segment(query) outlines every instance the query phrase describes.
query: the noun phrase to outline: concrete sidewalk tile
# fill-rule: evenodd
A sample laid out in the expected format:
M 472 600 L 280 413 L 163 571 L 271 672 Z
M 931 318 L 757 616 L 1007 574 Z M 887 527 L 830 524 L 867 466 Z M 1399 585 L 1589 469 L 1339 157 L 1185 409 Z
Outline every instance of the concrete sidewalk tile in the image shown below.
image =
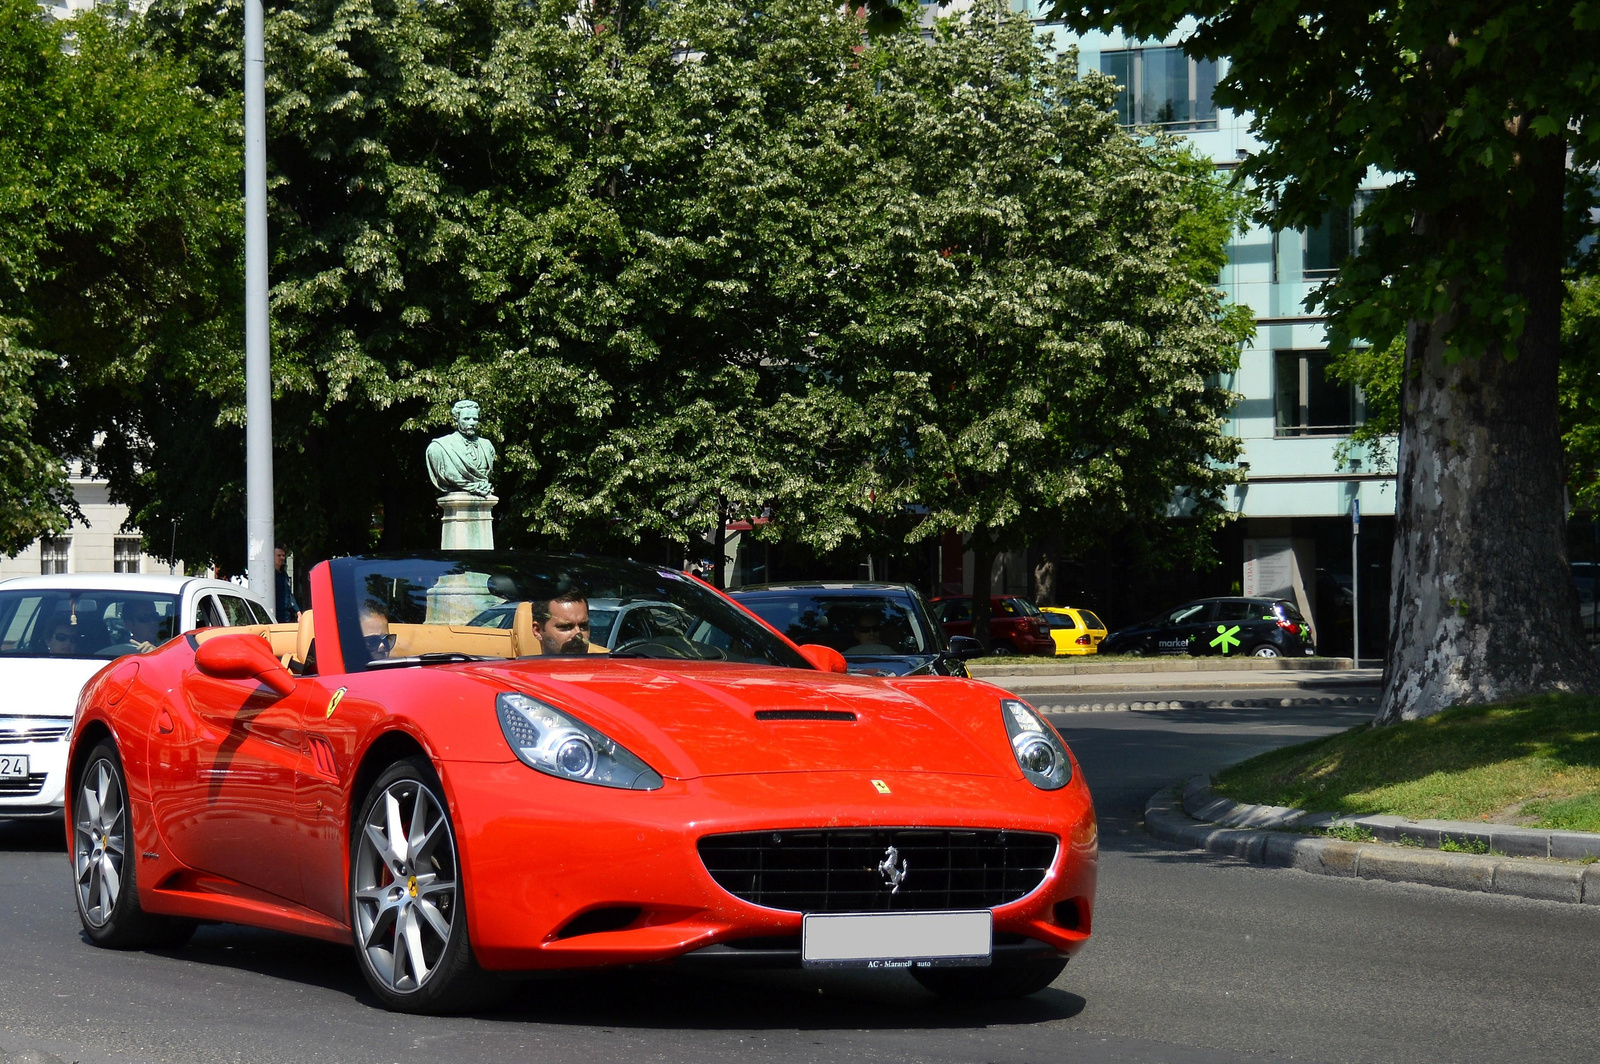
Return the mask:
M 1600 857 L 1600 834 L 1568 832 L 1550 832 L 1549 837 L 1549 857 L 1570 860 L 1582 860 L 1586 858 Z
M 1374 844 L 1365 844 L 1360 855 L 1358 873 L 1361 878 L 1429 885 L 1465 890 L 1488 891 L 1492 888 L 1497 861 L 1490 858 L 1444 853 L 1421 849 L 1396 849 Z
M 1578 868 L 1507 859 L 1499 862 L 1495 869 L 1492 891 L 1499 894 L 1507 894 L 1544 900 L 1573 903 L 1581 901 L 1583 892 L 1583 870 Z

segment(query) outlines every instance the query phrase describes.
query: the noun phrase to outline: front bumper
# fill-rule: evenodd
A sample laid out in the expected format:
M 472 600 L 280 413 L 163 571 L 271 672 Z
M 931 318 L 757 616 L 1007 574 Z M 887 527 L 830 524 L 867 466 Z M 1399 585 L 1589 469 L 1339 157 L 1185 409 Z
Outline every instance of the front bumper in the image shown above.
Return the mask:
M 990 828 L 1051 833 L 1060 839 L 1054 863 L 1038 887 L 1022 899 L 993 909 L 997 964 L 1014 951 L 1070 957 L 1089 938 L 1097 869 L 1097 829 L 1092 803 L 1080 777 L 1059 792 L 1041 792 L 1019 779 L 915 773 L 882 773 L 885 795 L 859 772 L 810 772 L 670 781 L 659 791 L 625 793 L 540 776 L 520 764 L 448 764 L 444 766 L 461 851 L 464 891 L 474 951 L 481 965 L 495 970 L 537 970 L 684 960 L 780 965 L 796 962 L 803 914 L 751 905 L 722 889 L 705 869 L 695 844 L 705 835 L 754 830 L 858 827 Z
M 60 817 L 64 803 L 67 758 L 69 743 L 63 739 L 45 742 L 0 744 L 0 755 L 24 755 L 28 757 L 30 773 L 26 780 L 0 780 L 0 819 L 15 818 Z

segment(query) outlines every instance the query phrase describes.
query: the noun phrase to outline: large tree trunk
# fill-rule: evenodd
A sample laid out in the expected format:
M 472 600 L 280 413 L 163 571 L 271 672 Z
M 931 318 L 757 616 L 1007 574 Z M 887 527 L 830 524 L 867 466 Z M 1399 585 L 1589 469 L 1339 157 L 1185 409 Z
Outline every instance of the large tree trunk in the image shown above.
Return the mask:
M 1497 349 L 1476 358 L 1447 359 L 1444 335 L 1454 316 L 1413 323 L 1408 333 L 1399 456 L 1391 638 L 1378 723 L 1423 717 L 1454 705 L 1493 701 L 1531 691 L 1600 689 L 1600 669 L 1579 636 L 1575 595 L 1566 557 L 1562 454 L 1557 407 L 1561 286 L 1561 224 L 1564 148 L 1551 138 L 1529 146 L 1524 165 L 1536 167 L 1535 192 L 1513 221 L 1514 242 L 1507 256 L 1508 290 L 1528 300 L 1527 324 L 1510 358 Z

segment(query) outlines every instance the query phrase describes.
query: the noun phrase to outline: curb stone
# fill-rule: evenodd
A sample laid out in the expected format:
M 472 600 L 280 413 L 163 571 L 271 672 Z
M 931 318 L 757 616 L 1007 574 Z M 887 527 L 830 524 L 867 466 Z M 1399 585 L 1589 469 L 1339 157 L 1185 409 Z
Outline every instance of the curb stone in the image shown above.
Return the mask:
M 1338 696 L 1336 697 L 1216 699 L 1210 700 L 1113 701 L 1108 700 L 1035 704 L 1035 709 L 1048 714 L 1060 714 L 1086 712 L 1148 712 L 1181 710 L 1248 708 L 1284 708 L 1323 705 L 1376 705 L 1377 696 Z
M 1452 889 L 1600 906 L 1600 864 L 1577 865 L 1523 858 L 1461 854 L 1340 840 L 1278 831 L 1223 826 L 1199 821 L 1184 813 L 1176 785 L 1153 794 L 1145 808 L 1145 829 L 1160 841 L 1240 858 L 1253 864 L 1297 869 L 1315 874 L 1435 886 Z
M 1289 830 L 1301 828 L 1359 827 L 1381 841 L 1438 850 L 1445 841 L 1469 844 L 1495 857 L 1532 857 L 1565 860 L 1600 859 L 1600 834 L 1531 828 L 1491 823 L 1436 820 L 1415 821 L 1392 815 L 1344 817 L 1329 813 L 1309 814 L 1298 808 L 1246 804 L 1213 795 L 1208 777 L 1198 775 L 1183 786 L 1181 809 L 1196 820 L 1237 827 Z

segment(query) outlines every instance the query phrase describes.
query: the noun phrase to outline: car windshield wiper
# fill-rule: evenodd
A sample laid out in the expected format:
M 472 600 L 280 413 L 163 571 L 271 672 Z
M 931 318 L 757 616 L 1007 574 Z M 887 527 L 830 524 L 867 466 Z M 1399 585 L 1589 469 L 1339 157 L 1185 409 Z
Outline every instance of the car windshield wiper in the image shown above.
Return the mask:
M 484 655 L 476 655 L 453 652 L 431 652 L 420 655 L 396 658 L 383 658 L 369 661 L 365 667 L 369 670 L 383 668 L 495 660 L 504 660 Z

